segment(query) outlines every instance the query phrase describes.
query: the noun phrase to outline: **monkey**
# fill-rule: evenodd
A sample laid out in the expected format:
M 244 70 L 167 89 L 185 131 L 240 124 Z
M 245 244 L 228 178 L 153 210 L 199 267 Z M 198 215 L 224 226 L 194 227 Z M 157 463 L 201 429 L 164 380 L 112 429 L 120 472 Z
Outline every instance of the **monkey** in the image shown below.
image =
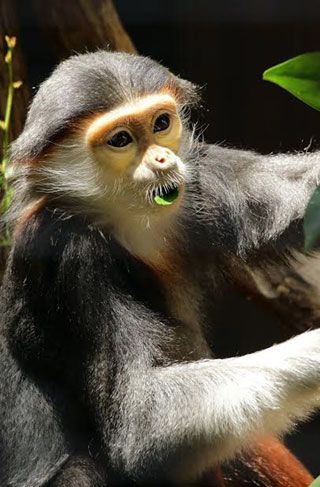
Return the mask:
M 241 278 L 254 283 L 266 268 L 279 265 L 290 267 L 303 246 L 302 219 L 309 200 L 320 179 L 320 153 L 266 155 L 209 144 L 197 136 L 190 119 L 191 108 L 199 105 L 199 89 L 148 57 L 103 51 L 76 55 L 62 62 L 39 88 L 31 104 L 24 129 L 10 149 L 15 199 L 5 219 L 13 226 L 13 242 L 1 290 L 0 484 L 17 487 L 115 486 L 122 485 L 190 485 L 212 469 L 244 454 L 266 437 L 281 435 L 320 407 L 320 330 L 311 330 L 263 350 L 241 356 L 220 359 L 211 340 L 213 306 Z M 275 485 L 260 480 L 253 485 Z

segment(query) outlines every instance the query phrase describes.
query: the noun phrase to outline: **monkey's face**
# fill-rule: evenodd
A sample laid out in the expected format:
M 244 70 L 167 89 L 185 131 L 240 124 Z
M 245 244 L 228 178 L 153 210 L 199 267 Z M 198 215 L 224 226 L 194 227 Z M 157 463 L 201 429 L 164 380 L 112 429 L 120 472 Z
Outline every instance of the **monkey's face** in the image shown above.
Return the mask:
M 176 208 L 182 196 L 186 170 L 184 164 L 178 156 L 181 143 L 182 125 L 175 100 L 170 94 L 162 93 L 146 96 L 101 115 L 97 116 L 90 122 L 86 132 L 86 142 L 106 189 L 106 196 L 112 203 L 143 210 L 159 211 L 164 208 Z

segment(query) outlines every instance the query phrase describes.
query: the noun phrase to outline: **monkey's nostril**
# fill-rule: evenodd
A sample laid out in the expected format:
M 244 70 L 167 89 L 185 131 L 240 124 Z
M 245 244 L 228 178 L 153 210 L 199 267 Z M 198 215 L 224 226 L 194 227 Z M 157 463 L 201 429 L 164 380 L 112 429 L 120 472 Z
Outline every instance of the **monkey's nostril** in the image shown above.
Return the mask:
M 166 158 L 164 157 L 156 157 L 155 160 L 160 163 L 164 163 L 166 162 Z

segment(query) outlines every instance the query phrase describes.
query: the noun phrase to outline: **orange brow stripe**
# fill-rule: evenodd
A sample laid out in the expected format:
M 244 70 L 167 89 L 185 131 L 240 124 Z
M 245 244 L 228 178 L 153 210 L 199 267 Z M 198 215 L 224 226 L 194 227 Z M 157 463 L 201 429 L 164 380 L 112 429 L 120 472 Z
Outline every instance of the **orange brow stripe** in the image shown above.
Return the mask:
M 172 96 L 164 93 L 165 94 L 152 95 L 145 97 L 127 105 L 115 109 L 102 115 L 100 114 L 96 116 L 94 120 L 91 119 L 90 124 L 87 129 L 86 138 L 86 142 L 90 145 L 95 145 L 100 143 L 103 136 L 113 128 L 122 124 L 126 124 L 130 121 L 140 121 L 144 118 L 146 119 L 149 114 L 161 109 L 171 111 L 176 111 L 177 104 Z

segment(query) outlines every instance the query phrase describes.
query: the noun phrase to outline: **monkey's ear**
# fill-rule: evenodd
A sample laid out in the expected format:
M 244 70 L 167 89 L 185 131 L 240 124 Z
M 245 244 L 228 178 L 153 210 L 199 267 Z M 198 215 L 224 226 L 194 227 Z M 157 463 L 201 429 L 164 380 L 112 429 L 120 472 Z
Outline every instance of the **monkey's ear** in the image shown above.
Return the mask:
M 55 408 L 48 392 L 43 390 L 26 377 L 4 345 L 0 341 L 0 476 L 0 486 L 24 487 L 28 486 L 37 487 L 45 485 L 62 467 L 69 457 L 63 432 L 54 412 Z
M 184 106 L 191 107 L 195 107 L 199 103 L 201 98 L 200 93 L 200 87 L 194 84 L 187 80 L 182 79 L 178 76 L 173 76 L 173 79 L 169 81 L 168 87 L 169 91 L 172 91 L 174 95 L 180 104 Z

